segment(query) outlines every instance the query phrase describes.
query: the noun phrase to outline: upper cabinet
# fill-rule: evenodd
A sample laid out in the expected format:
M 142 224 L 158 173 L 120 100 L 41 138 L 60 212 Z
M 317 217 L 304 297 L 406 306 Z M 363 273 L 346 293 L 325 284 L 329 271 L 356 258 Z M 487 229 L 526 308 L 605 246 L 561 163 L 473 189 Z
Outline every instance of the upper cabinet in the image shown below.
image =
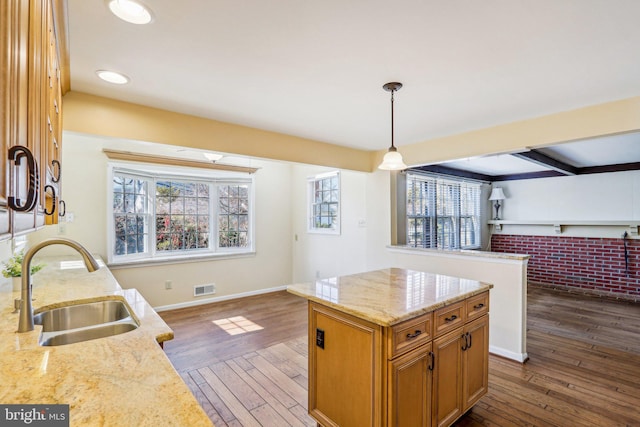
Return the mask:
M 62 110 L 62 95 L 69 87 L 66 73 L 68 61 L 66 17 L 66 4 L 64 0 L 3 0 L 0 4 L 0 64 L 1 84 L 0 115 L 0 135 L 2 170 L 0 174 L 0 239 L 6 238 L 35 229 L 45 224 L 57 224 L 60 207 L 65 205 L 60 200 L 62 166 L 61 160 Z

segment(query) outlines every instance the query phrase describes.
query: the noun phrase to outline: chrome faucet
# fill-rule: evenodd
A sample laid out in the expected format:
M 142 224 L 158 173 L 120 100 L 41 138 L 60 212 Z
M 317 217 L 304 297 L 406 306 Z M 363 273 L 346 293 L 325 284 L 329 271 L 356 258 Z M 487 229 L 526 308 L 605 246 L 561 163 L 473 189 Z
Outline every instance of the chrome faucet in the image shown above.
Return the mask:
M 37 252 L 44 247 L 56 244 L 60 244 L 68 246 L 79 252 L 82 257 L 86 267 L 89 272 L 93 272 L 101 268 L 96 261 L 84 247 L 78 243 L 72 240 L 64 238 L 51 238 L 41 242 L 28 249 L 23 258 L 22 265 L 22 271 L 21 296 L 19 320 L 18 333 L 26 332 L 34 330 L 34 325 L 32 301 L 32 296 L 30 266 L 32 259 Z

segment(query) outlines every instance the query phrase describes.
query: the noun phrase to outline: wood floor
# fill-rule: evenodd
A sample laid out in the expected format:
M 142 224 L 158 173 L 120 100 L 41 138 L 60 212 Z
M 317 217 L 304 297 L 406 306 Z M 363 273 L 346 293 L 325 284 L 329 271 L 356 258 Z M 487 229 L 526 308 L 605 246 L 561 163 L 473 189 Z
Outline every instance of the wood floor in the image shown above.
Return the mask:
M 528 328 L 527 334 L 529 362 L 522 364 L 494 356 L 490 357 L 489 392 L 455 425 L 460 426 L 604 426 L 640 426 L 640 304 L 607 300 L 532 287 L 529 291 Z M 307 360 L 306 328 L 307 324 L 306 300 L 283 292 L 162 313 L 160 314 L 173 329 L 177 338 L 164 344 L 167 354 L 216 426 L 297 426 L 316 425 L 306 414 Z M 247 331 L 230 336 L 222 327 L 233 333 Z

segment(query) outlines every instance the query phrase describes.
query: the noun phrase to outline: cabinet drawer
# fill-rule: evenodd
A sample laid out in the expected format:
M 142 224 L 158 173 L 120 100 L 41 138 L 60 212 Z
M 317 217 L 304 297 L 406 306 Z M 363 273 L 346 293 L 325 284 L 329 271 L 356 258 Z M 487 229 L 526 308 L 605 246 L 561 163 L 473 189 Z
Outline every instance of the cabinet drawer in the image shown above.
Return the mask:
M 470 321 L 481 316 L 489 311 L 489 293 L 485 291 L 485 293 L 466 299 L 466 311 L 467 321 Z
M 417 318 L 406 321 L 392 327 L 391 334 L 392 343 L 389 347 L 390 353 L 388 356 L 390 359 L 400 354 L 415 348 L 432 339 L 432 335 L 433 313 L 428 313 Z
M 436 337 L 444 334 L 457 327 L 462 325 L 465 321 L 464 314 L 465 316 L 465 300 L 439 309 L 435 312 L 434 321 L 434 334 Z

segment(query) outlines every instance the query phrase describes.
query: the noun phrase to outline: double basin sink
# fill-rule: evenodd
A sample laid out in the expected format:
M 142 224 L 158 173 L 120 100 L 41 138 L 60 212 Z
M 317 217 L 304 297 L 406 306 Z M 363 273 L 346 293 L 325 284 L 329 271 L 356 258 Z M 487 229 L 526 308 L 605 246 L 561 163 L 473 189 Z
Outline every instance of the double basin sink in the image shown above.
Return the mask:
M 124 333 L 137 329 L 140 325 L 125 300 L 115 299 L 106 299 L 104 300 L 79 303 L 51 309 L 40 312 L 34 315 L 34 324 L 43 326 L 39 342 L 40 346 L 55 346 L 69 344 L 107 337 Z

